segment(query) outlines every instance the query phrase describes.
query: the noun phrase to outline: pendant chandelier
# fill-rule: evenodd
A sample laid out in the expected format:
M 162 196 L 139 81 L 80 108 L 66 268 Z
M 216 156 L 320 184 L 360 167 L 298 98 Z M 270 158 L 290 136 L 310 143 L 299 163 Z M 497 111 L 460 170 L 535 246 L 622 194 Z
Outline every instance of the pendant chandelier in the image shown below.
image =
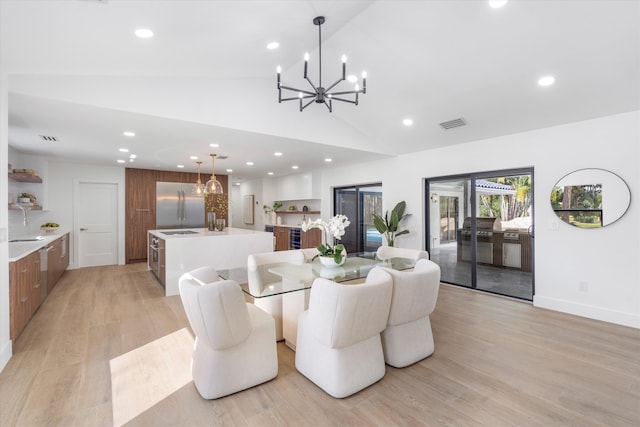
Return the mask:
M 294 100 L 299 100 L 300 106 L 300 111 L 302 111 L 312 103 L 324 104 L 332 113 L 332 100 L 350 103 L 358 105 L 358 94 L 366 94 L 366 73 L 362 71 L 362 89 L 356 84 L 354 90 L 347 91 L 331 92 L 340 82 L 346 80 L 346 56 L 342 55 L 342 76 L 334 83 L 326 88 L 322 86 L 322 61 L 321 38 L 321 26 L 325 21 L 324 16 L 319 16 L 313 19 L 313 23 L 318 26 L 319 40 L 319 56 L 318 75 L 319 83 L 317 87 L 308 76 L 307 70 L 308 66 L 309 54 L 305 53 L 304 60 L 305 58 L 303 77 L 311 85 L 312 89 L 308 90 L 299 89 L 287 86 L 281 84 L 281 67 L 278 65 L 277 73 L 278 102 Z M 298 93 L 296 97 L 283 98 L 281 93 L 284 90 Z
M 206 184 L 204 188 L 204 194 L 224 194 L 223 188 L 220 182 L 215 178 L 214 167 L 214 160 L 217 154 L 210 154 L 212 161 L 212 174 L 210 180 Z
M 200 170 L 200 166 L 202 163 L 201 161 L 197 161 L 198 169 L 198 176 L 197 181 L 192 190 L 192 194 L 193 194 L 197 196 L 204 196 L 205 189 L 205 185 L 202 183 L 201 179 Z

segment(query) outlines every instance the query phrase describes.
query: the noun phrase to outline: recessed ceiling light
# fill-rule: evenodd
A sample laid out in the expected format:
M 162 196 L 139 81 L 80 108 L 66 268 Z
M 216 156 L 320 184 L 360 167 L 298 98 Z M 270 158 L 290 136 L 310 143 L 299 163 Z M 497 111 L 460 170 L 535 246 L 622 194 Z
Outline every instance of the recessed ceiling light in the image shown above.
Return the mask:
M 138 156 L 135 154 L 130 154 L 129 158 L 132 159 L 134 159 Z
M 252 166 L 255 164 L 253 162 L 249 161 L 245 163 L 247 164 L 245 165 Z
M 327 162 L 332 162 L 332 159 L 330 158 L 325 158 L 324 161 Z
M 272 42 L 266 45 L 267 49 L 272 50 L 277 49 L 279 47 L 279 43 L 277 42 Z
M 412 126 L 413 124 L 413 120 L 409 118 L 405 118 L 403 121 L 403 124 L 406 126 Z
M 125 131 L 124 130 L 123 135 L 129 137 L 134 137 L 135 135 L 135 133 L 131 131 Z
M 123 153 L 129 152 L 129 149 L 125 148 L 120 148 L 119 151 L 121 152 L 125 152 Z
M 150 38 L 154 35 L 152 30 L 148 29 L 140 28 L 142 29 L 138 29 L 135 31 L 135 35 L 140 38 Z
M 500 8 L 504 6 L 508 3 L 508 0 L 490 0 L 489 2 L 489 6 L 493 8 Z
M 127 161 L 120 159 L 119 160 L 118 158 L 117 163 L 124 163 Z
M 297 169 L 300 168 L 296 165 L 293 165 L 292 168 L 293 169 Z
M 354 75 L 349 75 L 347 78 L 347 80 L 351 83 L 356 83 L 358 81 L 358 77 Z
M 219 146 L 220 145 L 216 143 L 212 143 L 208 145 L 213 148 L 218 148 Z
M 541 86 L 547 86 L 551 85 L 555 82 L 555 78 L 552 76 L 548 75 L 543 77 L 538 80 L 538 84 Z
M 282 152 L 274 152 L 274 156 L 282 156 Z
M 190 159 L 193 160 L 197 160 L 198 158 L 198 156 L 190 156 Z
M 237 186 L 240 186 L 241 184 L 242 183 L 238 182 L 234 184 Z
M 129 161 L 131 163 L 132 163 L 136 160 L 134 158 L 130 158 Z
M 274 175 L 274 173 L 273 172 L 269 172 L 266 174 L 270 175 Z
M 184 165 L 180 164 L 179 165 L 178 163 L 177 168 L 184 168 Z
M 229 173 L 230 173 L 234 171 L 231 169 L 226 169 L 226 172 Z

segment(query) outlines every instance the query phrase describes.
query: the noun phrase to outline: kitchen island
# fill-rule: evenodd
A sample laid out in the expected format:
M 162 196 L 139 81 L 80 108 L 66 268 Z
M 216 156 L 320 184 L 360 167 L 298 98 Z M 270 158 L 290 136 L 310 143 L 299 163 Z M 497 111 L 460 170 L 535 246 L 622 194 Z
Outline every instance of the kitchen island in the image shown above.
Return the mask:
M 204 228 L 157 230 L 148 230 L 148 267 L 156 276 L 165 289 L 165 296 L 179 295 L 178 283 L 180 276 L 184 273 L 203 266 L 208 265 L 218 269 L 227 269 L 246 266 L 248 255 L 252 253 L 270 252 L 274 249 L 273 233 L 228 227 L 221 231 L 210 231 Z

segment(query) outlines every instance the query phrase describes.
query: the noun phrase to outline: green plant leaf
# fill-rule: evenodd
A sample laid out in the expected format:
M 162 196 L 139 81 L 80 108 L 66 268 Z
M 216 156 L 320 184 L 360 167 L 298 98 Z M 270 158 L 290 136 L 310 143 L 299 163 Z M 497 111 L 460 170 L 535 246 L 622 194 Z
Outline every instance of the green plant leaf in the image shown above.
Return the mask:
M 388 227 L 390 232 L 396 232 L 398 228 L 399 220 L 398 214 L 394 209 L 391 213 L 390 223 Z
M 395 235 L 396 237 L 399 236 L 407 234 L 411 233 L 410 232 L 409 230 L 403 230 L 401 231 L 396 233 Z
M 404 213 L 406 208 L 406 202 L 404 201 L 400 201 L 402 202 L 397 203 L 393 210 L 397 215 L 399 220 L 400 220 L 404 217 Z
M 344 249 L 344 245 L 343 244 L 339 244 L 334 247 L 334 254 L 333 258 L 335 263 L 340 264 L 342 261 L 343 256 L 342 253 Z
M 387 226 L 384 220 L 378 215 L 374 213 L 373 216 L 374 221 L 374 225 L 377 231 L 382 234 L 386 232 L 387 230 Z

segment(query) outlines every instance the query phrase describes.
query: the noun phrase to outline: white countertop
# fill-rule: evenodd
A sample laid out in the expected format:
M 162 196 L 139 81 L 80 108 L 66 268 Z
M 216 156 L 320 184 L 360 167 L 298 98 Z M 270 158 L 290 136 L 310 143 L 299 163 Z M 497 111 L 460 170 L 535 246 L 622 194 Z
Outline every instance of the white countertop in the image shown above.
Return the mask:
M 165 240 L 189 238 L 206 237 L 234 236 L 254 234 L 265 234 L 266 232 L 262 231 L 243 229 L 230 227 L 226 227 L 223 231 L 210 231 L 206 228 L 173 229 L 155 230 L 148 230 L 149 233 L 157 237 Z M 173 231 L 193 231 L 197 234 L 179 234 L 169 235 L 163 233 Z
M 14 262 L 46 246 L 53 241 L 61 237 L 70 231 L 66 229 L 62 228 L 51 234 L 45 234 L 11 237 L 8 244 L 9 248 L 9 262 Z M 35 241 L 22 241 L 12 242 L 12 240 L 26 240 L 29 239 L 39 239 Z

